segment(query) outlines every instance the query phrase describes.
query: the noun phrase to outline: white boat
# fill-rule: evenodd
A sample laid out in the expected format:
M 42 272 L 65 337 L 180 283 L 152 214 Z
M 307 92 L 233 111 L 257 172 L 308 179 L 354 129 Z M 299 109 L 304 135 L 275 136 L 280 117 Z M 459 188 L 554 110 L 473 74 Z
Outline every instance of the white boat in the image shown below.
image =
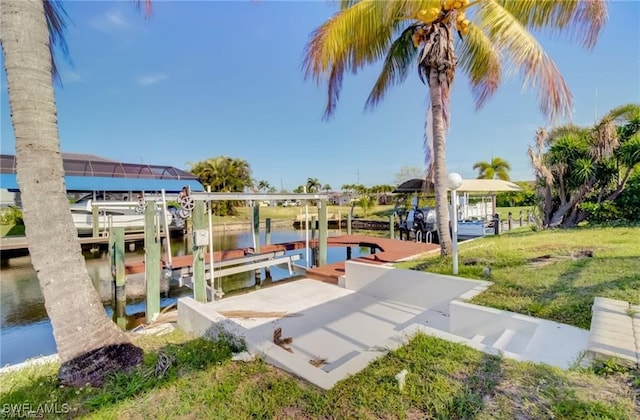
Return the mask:
M 75 226 L 80 235 L 92 234 L 94 230 L 94 218 L 93 209 L 97 206 L 98 218 L 98 228 L 99 232 L 107 231 L 111 227 L 121 227 L 128 231 L 143 231 L 145 224 L 145 214 L 144 207 L 137 201 L 94 200 L 91 198 L 84 197 L 71 205 L 71 212 Z M 155 211 L 161 221 L 163 213 L 166 218 L 166 225 L 162 221 L 161 226 L 162 231 L 167 226 L 170 228 L 174 227 L 179 218 L 174 216 L 176 209 L 170 208 L 164 211 L 160 205 Z

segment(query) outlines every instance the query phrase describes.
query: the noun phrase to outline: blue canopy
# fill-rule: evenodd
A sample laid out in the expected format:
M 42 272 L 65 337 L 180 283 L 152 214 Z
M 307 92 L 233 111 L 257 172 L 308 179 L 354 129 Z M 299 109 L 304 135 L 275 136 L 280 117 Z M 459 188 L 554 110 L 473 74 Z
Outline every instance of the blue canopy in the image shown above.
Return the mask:
M 122 178 L 110 177 L 65 176 L 65 181 L 67 192 L 78 191 L 111 191 L 116 192 L 139 191 L 152 192 L 164 190 L 169 193 L 181 191 L 183 187 L 188 186 L 193 192 L 204 191 L 202 184 L 196 180 L 190 179 L 181 180 L 171 179 Z M 18 191 L 18 186 L 15 174 L 0 173 L 0 188 L 12 191 Z
M 65 184 L 68 192 L 106 191 L 121 192 L 134 191 L 157 192 L 164 190 L 168 192 L 179 192 L 186 186 L 190 187 L 191 191 L 204 191 L 204 188 L 196 176 L 190 173 L 170 166 L 124 163 L 103 159 L 96 156 L 63 154 L 63 162 L 65 173 Z M 16 179 L 16 166 L 15 155 L 0 155 L 0 188 L 18 192 L 18 185 Z

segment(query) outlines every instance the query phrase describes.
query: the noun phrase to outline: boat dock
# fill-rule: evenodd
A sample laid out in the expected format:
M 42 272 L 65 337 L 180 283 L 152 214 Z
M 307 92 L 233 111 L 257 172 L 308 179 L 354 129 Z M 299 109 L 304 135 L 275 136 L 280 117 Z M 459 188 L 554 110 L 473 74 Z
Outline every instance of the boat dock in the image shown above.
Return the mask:
M 327 237 L 327 246 L 346 248 L 346 260 L 350 259 L 350 247 L 366 247 L 371 250 L 371 254 L 354 260 L 378 264 L 396 262 L 439 249 L 439 245 L 433 244 L 361 235 L 342 235 Z M 284 252 L 303 249 L 307 246 L 305 241 L 293 241 L 293 242 L 265 245 L 261 245 L 258 251 L 251 247 L 221 251 L 217 251 L 213 253 L 214 268 L 219 269 L 236 264 L 253 263 L 252 268 L 256 268 L 255 264 L 275 265 L 283 262 Z M 307 269 L 306 274 L 308 278 L 336 284 L 340 276 L 344 274 L 344 261 L 336 263 Z M 172 257 L 172 264 L 171 268 L 178 277 L 190 272 L 193 261 L 193 255 L 184 255 Z M 138 275 L 145 272 L 145 265 L 143 260 L 125 263 L 125 275 Z M 309 240 L 309 246 L 313 248 L 318 246 L 319 240 Z M 216 272 L 216 277 L 224 275 L 224 272 Z M 209 262 L 209 253 L 202 259 Z
M 0 238 L 0 255 L 3 262 L 13 258 L 29 255 L 28 244 L 26 236 L 10 236 L 6 237 Z M 103 236 L 81 236 L 77 238 L 84 251 L 90 248 L 92 249 L 99 245 L 107 246 L 109 242 L 109 238 L 108 234 Z M 140 242 L 144 241 L 144 233 L 127 233 L 125 236 L 125 243 Z

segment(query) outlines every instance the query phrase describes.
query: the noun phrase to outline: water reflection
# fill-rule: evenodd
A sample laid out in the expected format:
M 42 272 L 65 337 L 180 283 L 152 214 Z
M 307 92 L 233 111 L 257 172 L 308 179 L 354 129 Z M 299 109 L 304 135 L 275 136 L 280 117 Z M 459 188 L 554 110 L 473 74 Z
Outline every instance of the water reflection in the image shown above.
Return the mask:
M 36 274 L 28 257 L 21 257 L 10 260 L 8 265 L 0 270 L 0 365 L 13 364 L 23 361 L 28 358 L 55 353 L 55 343 L 53 339 L 51 325 L 48 319 Z M 86 255 L 86 265 L 93 284 L 101 297 L 107 313 L 111 316 L 112 310 L 113 285 L 108 257 L 104 251 Z M 249 247 L 254 246 L 251 232 L 228 232 L 215 235 L 214 250 L 220 250 Z M 137 284 L 127 284 L 127 315 L 145 312 L 144 292 L 144 282 Z M 222 286 L 225 293 L 252 287 L 256 281 L 254 272 L 246 272 L 223 278 Z M 193 291 L 184 287 L 180 288 L 165 281 L 161 296 L 161 308 L 175 303 L 179 297 L 191 295 Z M 305 240 L 305 231 L 277 230 L 271 233 L 271 243 Z M 183 238 L 173 238 L 171 242 L 171 254 L 176 256 L 190 253 Z M 327 259 L 329 263 L 346 259 L 345 249 L 328 247 Z M 144 252 L 143 247 L 139 244 L 132 252 L 126 245 L 126 261 L 143 259 Z M 270 273 L 274 282 L 289 276 L 289 271 L 272 266 Z M 300 253 L 302 258 L 297 264 L 306 265 L 306 250 L 289 251 L 289 254 Z M 352 254 L 354 258 L 368 252 L 368 249 L 354 249 Z M 265 244 L 264 231 L 259 242 Z M 262 268 L 261 279 L 265 279 L 265 272 Z M 166 259 L 167 247 L 163 251 Z M 339 234 L 336 230 L 329 235 Z

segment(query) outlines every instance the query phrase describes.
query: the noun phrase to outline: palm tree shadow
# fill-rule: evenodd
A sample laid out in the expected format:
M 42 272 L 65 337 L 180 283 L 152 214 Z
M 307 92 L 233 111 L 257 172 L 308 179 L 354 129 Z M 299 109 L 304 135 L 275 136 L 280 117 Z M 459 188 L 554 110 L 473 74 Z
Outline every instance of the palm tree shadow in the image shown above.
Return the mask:
M 138 397 L 158 388 L 170 385 L 189 373 L 203 370 L 211 366 L 228 362 L 234 353 L 243 350 L 243 343 L 213 329 L 205 336 L 216 340 L 197 338 L 181 343 L 169 343 L 157 349 L 145 351 L 143 363 L 127 372 L 119 372 L 105 378 L 104 385 L 100 388 L 80 388 L 61 386 L 56 374 L 31 374 L 26 385 L 17 387 L 2 395 L 2 403 L 8 406 L 20 407 L 27 401 L 36 407 L 45 403 L 64 411 L 64 417 L 79 417 L 96 410 L 110 407 L 120 403 L 125 399 Z
M 474 418 L 485 406 L 487 402 L 491 401 L 499 384 L 505 379 L 505 374 L 503 368 L 503 358 L 499 356 L 483 353 L 482 357 L 469 377 L 464 379 L 463 387 L 451 398 L 448 416 L 451 418 Z

